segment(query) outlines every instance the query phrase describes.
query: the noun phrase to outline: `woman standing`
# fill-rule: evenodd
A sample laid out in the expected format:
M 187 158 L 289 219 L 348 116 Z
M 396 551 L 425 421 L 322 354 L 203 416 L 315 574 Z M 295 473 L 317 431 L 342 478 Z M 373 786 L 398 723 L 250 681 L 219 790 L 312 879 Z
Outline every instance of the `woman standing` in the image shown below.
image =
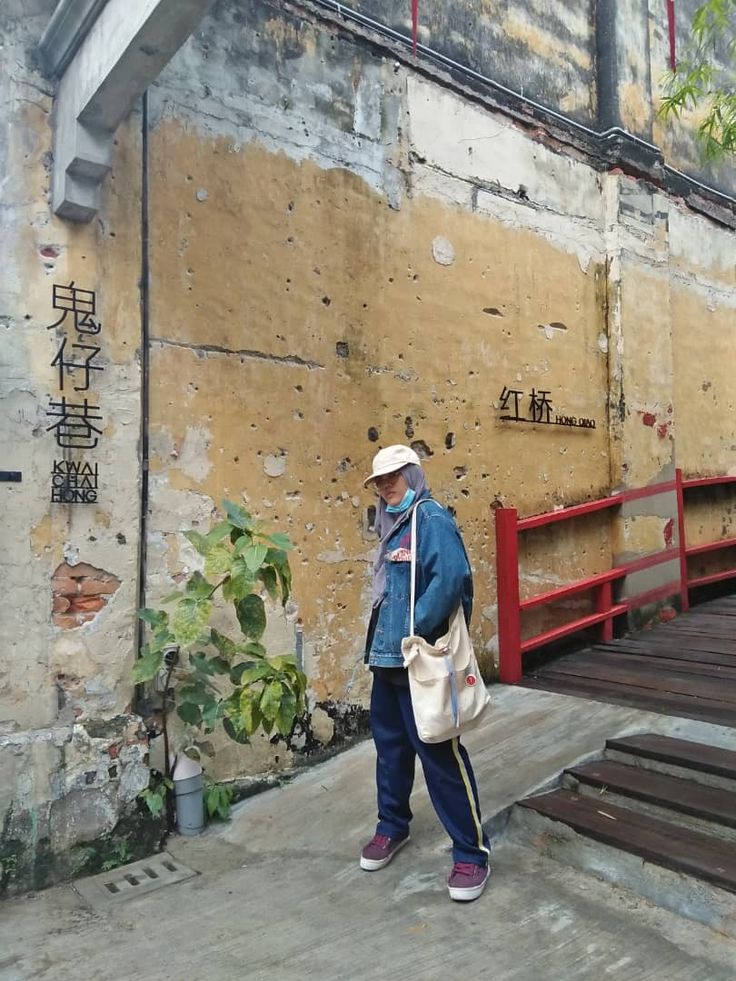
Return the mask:
M 460 534 L 453 517 L 430 496 L 418 455 L 405 445 L 387 447 L 374 456 L 372 472 L 364 485 L 374 484 L 379 498 L 376 526 L 380 540 L 374 564 L 373 585 L 373 607 L 366 644 L 366 659 L 374 676 L 371 700 L 371 725 L 377 752 L 376 776 L 379 820 L 374 838 L 361 850 L 360 868 L 371 871 L 385 867 L 409 840 L 409 827 L 412 816 L 409 801 L 413 784 L 416 755 L 420 758 L 433 807 L 453 842 L 454 865 L 447 882 L 451 899 L 470 902 L 481 895 L 488 879 L 489 840 L 482 829 L 477 787 L 467 752 L 457 738 L 434 744 L 423 743 L 418 737 L 412 709 L 408 677 L 401 651 L 401 641 L 409 632 L 411 512 L 417 506 L 417 531 L 415 633 L 432 644 L 448 630 L 449 618 L 461 602 L 468 622 L 471 616 L 473 591 L 472 574 Z

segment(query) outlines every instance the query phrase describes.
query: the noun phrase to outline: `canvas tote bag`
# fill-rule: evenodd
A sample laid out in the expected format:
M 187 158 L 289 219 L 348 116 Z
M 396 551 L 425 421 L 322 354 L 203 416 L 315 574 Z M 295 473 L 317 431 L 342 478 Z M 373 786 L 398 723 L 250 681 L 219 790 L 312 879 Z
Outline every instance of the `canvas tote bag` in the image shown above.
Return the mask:
M 417 549 L 417 503 L 412 514 L 411 526 L 410 635 L 402 640 L 402 652 L 408 673 L 412 706 L 419 738 L 425 743 L 438 743 L 448 740 L 477 725 L 490 703 L 490 697 L 482 681 L 465 620 L 462 602 L 450 617 L 448 632 L 432 645 L 414 633 Z

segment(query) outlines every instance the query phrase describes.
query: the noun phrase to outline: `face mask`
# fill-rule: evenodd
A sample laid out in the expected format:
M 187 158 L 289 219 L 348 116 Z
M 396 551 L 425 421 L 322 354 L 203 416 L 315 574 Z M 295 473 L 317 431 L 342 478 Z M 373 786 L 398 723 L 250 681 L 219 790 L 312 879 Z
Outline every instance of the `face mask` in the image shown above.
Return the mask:
M 414 489 L 408 488 L 401 502 L 397 505 L 387 505 L 386 511 L 392 513 L 400 513 L 406 511 L 411 506 L 416 496 Z

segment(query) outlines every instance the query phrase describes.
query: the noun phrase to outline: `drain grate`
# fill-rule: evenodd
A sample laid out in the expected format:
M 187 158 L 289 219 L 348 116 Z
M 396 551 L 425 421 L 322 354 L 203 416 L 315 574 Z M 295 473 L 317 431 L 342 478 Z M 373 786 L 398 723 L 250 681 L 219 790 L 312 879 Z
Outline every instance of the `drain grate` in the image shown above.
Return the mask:
M 96 909 L 106 908 L 140 895 L 144 895 L 172 884 L 183 881 L 199 874 L 174 858 L 167 851 L 152 857 L 74 882 L 74 886 L 78 893 Z

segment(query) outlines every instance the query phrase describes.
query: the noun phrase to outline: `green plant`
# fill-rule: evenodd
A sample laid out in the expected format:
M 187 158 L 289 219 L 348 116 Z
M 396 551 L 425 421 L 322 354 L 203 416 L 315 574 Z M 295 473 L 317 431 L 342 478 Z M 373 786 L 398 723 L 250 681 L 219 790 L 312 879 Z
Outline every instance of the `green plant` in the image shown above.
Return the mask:
M 132 851 L 127 841 L 123 840 L 118 840 L 113 843 L 110 850 L 110 855 L 108 859 L 102 863 L 101 868 L 103 872 L 112 870 L 122 865 L 127 864 L 132 856 Z
M 269 735 L 275 731 L 288 738 L 296 719 L 305 712 L 306 679 L 291 655 L 269 656 L 261 641 L 267 622 L 264 594 L 285 606 L 291 591 L 291 572 L 286 551 L 294 547 L 286 535 L 267 532 L 244 508 L 227 500 L 223 502 L 224 517 L 206 534 L 188 530 L 184 535 L 204 559 L 204 572 L 195 571 L 185 577 L 183 589 L 166 597 L 161 603 L 171 609 L 142 609 L 138 615 L 149 626 L 149 637 L 132 672 L 137 683 L 163 678 L 163 719 L 164 749 L 167 768 L 163 781 L 146 789 L 141 796 L 152 813 L 160 813 L 170 796 L 168 712 L 172 704 L 183 723 L 194 733 L 184 752 L 197 759 L 215 753 L 211 742 L 204 738 L 220 727 L 234 740 L 245 745 L 259 728 Z M 217 593 L 234 608 L 241 635 L 236 641 L 211 625 Z
M 235 791 L 229 786 L 210 781 L 205 781 L 204 800 L 207 818 L 211 820 L 215 818 L 222 820 L 228 820 L 230 816 L 231 806 Z
M 675 70 L 667 72 L 663 80 L 664 95 L 659 111 L 660 116 L 665 119 L 671 116 L 679 119 L 684 112 L 702 108 L 705 113 L 698 127 L 698 135 L 705 160 L 716 161 L 736 152 L 736 0 L 706 0 L 694 13 L 690 39 L 679 58 Z
M 164 809 L 168 795 L 174 788 L 173 782 L 170 778 L 166 777 L 161 774 L 152 772 L 149 786 L 140 792 L 138 796 L 144 803 L 153 817 L 160 817 Z

